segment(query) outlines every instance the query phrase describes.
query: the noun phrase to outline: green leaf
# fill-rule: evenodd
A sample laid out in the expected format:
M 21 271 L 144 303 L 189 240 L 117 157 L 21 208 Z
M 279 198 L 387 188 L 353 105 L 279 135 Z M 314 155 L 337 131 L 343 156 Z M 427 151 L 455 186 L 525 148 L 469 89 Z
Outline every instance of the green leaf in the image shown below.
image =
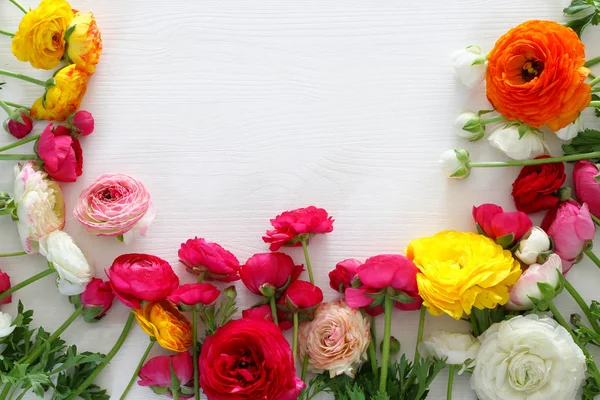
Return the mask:
M 563 10 L 566 15 L 575 18 L 565 23 L 566 26 L 571 28 L 580 36 L 586 27 L 590 25 L 596 25 L 599 23 L 600 1 L 596 0 L 573 0 L 570 5 Z
M 595 130 L 591 129 L 585 129 L 578 134 L 569 144 L 564 144 L 562 148 L 565 155 L 570 155 L 583 154 L 593 152 L 600 151 L 600 131 Z M 597 162 L 600 158 L 590 160 L 593 162 Z

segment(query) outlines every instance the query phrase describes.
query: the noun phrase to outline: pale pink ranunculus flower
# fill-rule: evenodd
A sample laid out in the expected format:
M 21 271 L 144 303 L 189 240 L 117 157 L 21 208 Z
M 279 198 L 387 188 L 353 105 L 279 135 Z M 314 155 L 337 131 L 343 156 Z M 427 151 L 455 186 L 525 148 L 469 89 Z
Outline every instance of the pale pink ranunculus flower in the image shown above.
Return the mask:
M 87 188 L 81 193 L 73 212 L 75 217 L 91 232 L 99 236 L 109 236 L 122 237 L 127 242 L 135 232 L 144 236 L 155 215 L 150 194 L 141 182 L 127 175 L 121 174 L 104 174 L 99 177 Z
M 65 224 L 65 204 L 62 191 L 58 183 L 49 179 L 47 174 L 41 170 L 35 162 L 29 161 L 24 164 L 15 166 L 14 199 L 17 217 L 16 225 L 24 250 L 29 254 L 39 254 L 39 240 L 53 232 L 63 228 Z
M 542 294 L 537 283 L 546 283 L 551 285 L 555 288 L 559 286 L 560 280 L 559 274 L 562 274 L 563 270 L 562 259 L 556 254 L 551 254 L 545 263 L 541 264 L 534 264 L 528 267 L 523 273 L 515 285 L 510 288 L 510 297 L 508 302 L 504 307 L 510 310 L 528 310 L 533 309 L 535 305 L 532 299 L 542 300 Z
M 368 320 L 362 316 L 359 310 L 348 307 L 343 300 L 339 299 L 332 302 L 322 304 L 316 311 L 313 321 L 302 324 L 299 331 L 299 348 L 300 358 L 309 357 L 308 364 L 309 371 L 319 373 L 327 370 L 331 377 L 343 374 L 353 377 L 356 373 L 358 366 L 367 360 L 367 349 L 371 339 L 370 334 L 370 325 Z

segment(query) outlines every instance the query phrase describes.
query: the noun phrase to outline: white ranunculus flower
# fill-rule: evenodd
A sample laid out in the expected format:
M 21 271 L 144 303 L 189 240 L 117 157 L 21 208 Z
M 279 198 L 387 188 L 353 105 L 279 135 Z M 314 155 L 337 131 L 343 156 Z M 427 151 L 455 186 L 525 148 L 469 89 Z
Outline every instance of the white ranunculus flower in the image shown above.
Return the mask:
M 520 260 L 529 265 L 536 263 L 539 255 L 544 252 L 548 251 L 550 248 L 550 239 L 544 230 L 539 227 L 533 227 L 521 240 L 515 254 Z
M 586 357 L 567 331 L 551 318 L 540 318 L 536 315 L 519 316 L 493 325 L 478 338 L 482 343 L 476 359 L 476 364 L 471 379 L 471 386 L 480 400 L 573 400 L 585 376 L 586 366 Z
M 437 358 L 442 359 L 447 358 L 447 364 L 456 365 L 462 365 L 467 359 L 475 360 L 480 345 L 479 341 L 470 334 L 453 333 L 445 331 L 435 331 L 427 338 L 419 344 L 419 352 L 424 356 L 430 358 Z
M 585 129 L 581 115 L 572 123 L 568 125 L 568 126 L 557 131 L 555 133 L 557 137 L 563 140 L 570 140 L 577 136 L 577 134 Z
M 450 56 L 457 76 L 464 85 L 469 88 L 473 88 L 482 82 L 485 78 L 487 65 L 486 56 L 482 54 L 479 46 L 472 45 L 457 51 Z
M 39 239 L 54 231 L 63 228 L 65 224 L 65 205 L 61 188 L 57 183 L 49 179 L 46 173 L 40 170 L 35 162 L 31 161 L 15 166 L 14 199 L 16 206 L 18 221 L 16 221 L 18 231 L 24 250 L 30 254 L 37 254 L 39 250 Z
M 563 271 L 561 258 L 556 254 L 551 254 L 544 264 L 534 264 L 529 266 L 523 273 L 515 285 L 510 288 L 510 298 L 505 308 L 512 310 L 528 310 L 534 308 L 534 304 L 530 298 L 541 300 L 542 296 L 537 284 L 540 283 L 547 283 L 556 288 L 559 284 L 560 279 L 560 275 Z
M 485 125 L 481 125 L 481 118 L 478 114 L 469 111 L 461 113 L 456 119 L 454 125 L 454 130 L 457 135 L 461 137 L 471 141 L 475 141 L 480 139 L 484 136 L 485 130 Z
M 543 140 L 540 132 L 530 130 L 520 137 L 518 126 L 514 125 L 506 127 L 499 127 L 490 135 L 488 139 L 492 145 L 505 153 L 509 157 L 516 160 L 522 160 L 535 158 L 546 153 L 547 146 Z
M 442 166 L 447 177 L 457 179 L 463 179 L 468 177 L 470 173 L 470 167 L 468 166 L 469 158 L 469 151 L 462 149 L 451 149 L 453 150 L 448 150 L 441 154 L 439 161 Z
M 13 319 L 10 315 L 6 313 L 0 312 L 0 338 L 6 337 L 12 333 L 16 327 L 16 326 L 11 323 L 13 323 Z
M 93 268 L 83 253 L 68 234 L 62 231 L 56 231 L 45 237 L 40 240 L 40 253 L 46 257 L 58 274 L 57 282 L 58 288 L 61 294 L 70 296 L 80 294 L 84 292 L 86 285 L 94 278 L 94 272 Z

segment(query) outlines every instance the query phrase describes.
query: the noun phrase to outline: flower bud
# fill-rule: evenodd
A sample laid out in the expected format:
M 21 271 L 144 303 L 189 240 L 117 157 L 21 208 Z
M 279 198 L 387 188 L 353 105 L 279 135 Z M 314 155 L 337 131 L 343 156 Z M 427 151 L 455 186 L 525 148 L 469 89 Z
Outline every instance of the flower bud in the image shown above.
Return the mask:
M 33 126 L 32 119 L 29 113 L 29 111 L 23 108 L 19 108 L 9 115 L 9 118 L 5 120 L 3 126 L 6 132 L 7 132 L 16 138 L 21 139 L 31 132 Z
M 5 337 L 9 335 L 13 332 L 16 327 L 13 323 L 13 319 L 12 316 L 7 313 L 0 312 L 0 339 Z
M 486 72 L 486 56 L 482 54 L 479 46 L 471 45 L 452 54 L 451 58 L 454 66 L 455 72 L 460 81 L 468 88 L 473 88 L 479 84 L 484 80 Z
M 572 314 L 571 313 L 570 320 L 571 324 L 577 327 L 580 326 L 581 322 L 581 315 L 576 313 Z
M 104 282 L 98 278 L 93 278 L 87 285 L 84 292 L 78 296 L 71 296 L 71 302 L 75 304 L 79 303 L 83 305 L 83 317 L 86 322 L 96 322 L 102 318 L 111 307 L 115 296 L 112 290 L 109 282 Z
M 235 286 L 229 286 L 223 290 L 223 293 L 225 297 L 231 300 L 235 300 L 237 296 L 237 292 Z
M 525 270 L 515 285 L 510 288 L 510 297 L 508 302 L 505 307 L 510 310 L 528 310 L 533 308 L 536 303 L 541 301 L 550 302 L 556 294 L 557 290 L 560 286 L 560 275 L 563 271 L 561 258 L 557 254 L 552 254 L 544 264 L 534 264 Z
M 401 346 L 400 342 L 393 336 L 391 336 L 390 339 L 390 354 L 393 355 L 397 354 L 400 352 Z M 380 344 L 380 350 L 383 351 L 383 339 Z
M 519 247 L 515 253 L 515 256 L 528 265 L 536 263 L 540 254 L 542 254 L 550 249 L 550 240 L 545 231 L 538 227 L 533 227 L 523 238 L 519 243 Z
M 91 113 L 82 110 L 68 116 L 67 120 L 69 128 L 73 134 L 82 136 L 86 136 L 90 134 L 94 131 L 94 119 Z
M 1 293 L 11 288 L 10 276 L 1 270 L 0 271 L 0 293 Z M 12 295 L 10 295 L 0 300 L 0 305 L 5 304 L 7 304 L 11 303 L 12 299 Z
M 492 146 L 502 151 L 509 157 L 516 160 L 523 160 L 535 158 L 546 153 L 547 147 L 542 138 L 542 133 L 538 130 L 524 125 L 510 124 L 509 125 L 497 128 L 490 136 L 489 140 Z
M 442 165 L 447 176 L 454 179 L 465 179 L 470 175 L 469 156 L 469 152 L 464 149 L 454 149 L 445 151 L 440 157 L 439 161 Z
M 464 112 L 459 115 L 456 119 L 454 125 L 454 130 L 457 135 L 470 141 L 476 141 L 484 137 L 485 131 L 485 124 L 482 123 L 481 118 L 478 114 L 471 112 Z
M 260 286 L 259 290 L 262 295 L 268 298 L 272 297 L 275 295 L 276 289 L 273 285 L 266 283 L 261 286 Z

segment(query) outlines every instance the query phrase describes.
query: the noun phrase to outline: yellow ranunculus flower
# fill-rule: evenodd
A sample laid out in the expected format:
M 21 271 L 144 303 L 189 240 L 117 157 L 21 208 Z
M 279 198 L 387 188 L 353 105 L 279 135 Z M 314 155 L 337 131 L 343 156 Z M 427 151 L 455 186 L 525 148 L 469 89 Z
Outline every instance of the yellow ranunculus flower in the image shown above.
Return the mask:
M 77 12 L 67 31 L 66 37 L 68 58 L 81 69 L 91 74 L 94 73 L 102 51 L 102 44 L 101 35 L 92 13 L 83 13 Z
M 28 12 L 22 19 L 12 42 L 12 52 L 19 61 L 29 62 L 35 68 L 48 70 L 57 67 L 65 52 L 65 33 L 75 14 L 68 2 L 64 0 L 42 0 L 38 7 Z
M 439 315 L 446 313 L 458 320 L 464 313 L 469 315 L 473 306 L 479 309 L 491 309 L 504 304 L 509 300 L 509 287 L 516 283 L 521 274 L 520 263 L 513 258 L 511 253 L 495 243 L 492 239 L 470 232 L 445 231 L 432 236 L 411 241 L 407 250 L 407 255 L 415 264 L 420 271 L 417 275 L 418 290 L 424 304 L 432 315 Z
M 54 77 L 55 84 L 47 88 L 45 95 L 36 100 L 31 109 L 31 115 L 37 119 L 64 121 L 67 117 L 78 109 L 80 105 L 87 88 L 87 84 L 89 76 L 88 73 L 77 68 L 75 64 L 70 64 L 57 72 Z
M 150 336 L 156 339 L 160 346 L 168 350 L 179 352 L 185 352 L 186 348 L 191 346 L 193 342 L 192 335 L 192 327 L 189 321 L 185 317 L 173 304 L 166 300 L 155 302 L 146 303 L 141 310 L 132 310 L 140 327 Z

